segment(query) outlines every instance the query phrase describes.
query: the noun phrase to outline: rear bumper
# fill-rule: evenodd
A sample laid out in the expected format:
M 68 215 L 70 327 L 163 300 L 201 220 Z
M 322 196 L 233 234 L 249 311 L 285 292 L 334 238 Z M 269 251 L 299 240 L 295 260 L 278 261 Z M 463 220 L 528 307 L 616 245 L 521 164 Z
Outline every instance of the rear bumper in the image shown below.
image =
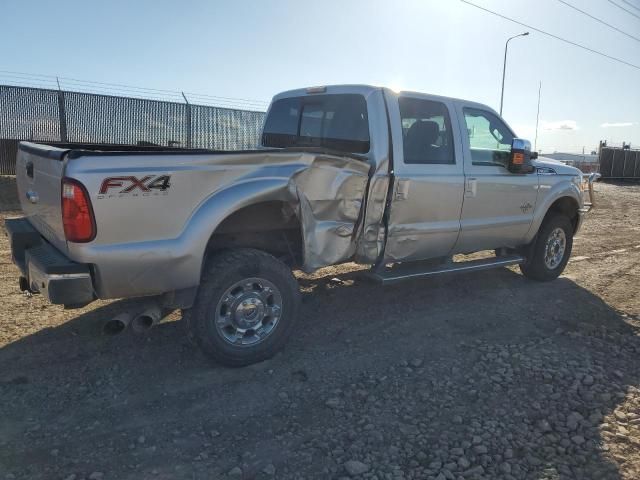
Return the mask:
M 70 308 L 84 306 L 96 298 L 94 291 L 90 266 L 86 264 L 76 263 L 71 260 L 45 240 L 26 218 L 5 219 L 5 227 L 10 242 L 12 261 L 20 268 L 22 275 L 21 286 L 34 293 L 41 293 L 53 304 L 61 304 Z

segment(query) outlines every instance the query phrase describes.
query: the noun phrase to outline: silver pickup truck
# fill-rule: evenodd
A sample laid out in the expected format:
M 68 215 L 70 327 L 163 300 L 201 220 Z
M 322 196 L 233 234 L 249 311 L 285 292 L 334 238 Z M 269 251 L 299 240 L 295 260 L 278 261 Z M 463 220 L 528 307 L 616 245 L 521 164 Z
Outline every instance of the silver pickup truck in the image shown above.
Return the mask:
M 274 97 L 266 117 L 260 149 L 234 152 L 144 147 L 20 144 L 17 162 L 17 183 L 24 217 L 6 220 L 14 261 L 22 272 L 21 289 L 45 294 L 50 302 L 72 307 L 85 305 L 97 298 L 147 297 L 145 310 L 119 323 L 141 329 L 155 324 L 167 310 L 181 309 L 189 337 L 209 355 L 227 365 L 243 365 L 266 359 L 283 347 L 298 314 L 299 290 L 292 269 L 308 271 L 349 261 L 371 266 L 368 275 L 379 282 L 390 283 L 448 272 L 467 271 L 518 264 L 524 276 L 537 280 L 553 280 L 562 272 L 570 256 L 573 237 L 593 203 L 592 176 L 585 178 L 579 170 L 553 161 L 543 161 L 491 108 L 474 102 L 369 86 L 330 86 L 287 91 Z M 461 262 L 458 255 L 480 251 L 491 251 L 491 255 Z

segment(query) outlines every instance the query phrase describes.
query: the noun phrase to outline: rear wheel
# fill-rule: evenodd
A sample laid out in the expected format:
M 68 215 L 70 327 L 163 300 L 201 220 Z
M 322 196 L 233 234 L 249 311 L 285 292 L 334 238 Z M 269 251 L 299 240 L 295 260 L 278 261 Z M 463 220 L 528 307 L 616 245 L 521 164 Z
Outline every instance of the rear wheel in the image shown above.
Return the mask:
M 540 228 L 533 245 L 529 249 L 529 254 L 526 262 L 520 265 L 520 269 L 526 277 L 540 281 L 549 281 L 556 278 L 562 273 L 568 262 L 571 253 L 573 240 L 573 227 L 569 217 L 559 214 L 546 219 Z
M 282 348 L 291 332 L 297 315 L 299 303 L 299 291 L 296 280 L 286 265 L 267 253 L 251 249 L 239 249 L 220 252 L 207 261 L 193 308 L 185 311 L 183 315 L 189 338 L 208 355 L 220 363 L 230 366 L 243 366 L 270 358 Z

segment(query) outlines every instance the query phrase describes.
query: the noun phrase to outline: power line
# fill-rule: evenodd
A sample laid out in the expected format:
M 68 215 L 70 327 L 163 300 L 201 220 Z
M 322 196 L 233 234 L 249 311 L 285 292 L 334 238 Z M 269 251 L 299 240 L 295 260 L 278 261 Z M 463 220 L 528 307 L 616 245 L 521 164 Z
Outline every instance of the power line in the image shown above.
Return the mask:
M 563 0 L 557 0 L 561 3 L 573 9 L 610 28 L 640 43 L 640 38 L 636 37 L 598 18 Z
M 190 96 L 208 98 L 218 100 L 227 100 L 242 103 L 261 105 L 268 105 L 269 102 L 257 100 L 248 100 L 236 98 L 231 98 L 214 96 L 206 94 L 199 94 L 192 92 L 186 92 L 184 93 Z
M 635 17 L 640 20 L 640 16 L 630 11 L 618 4 L 611 0 L 606 0 L 610 3 L 620 9 Z
M 626 0 L 621 0 L 626 4 L 627 4 L 633 8 L 639 11 L 640 11 L 640 7 L 638 7 L 632 3 Z
M 460 0 L 460 1 L 504 19 L 516 24 L 523 26 L 542 34 L 590 52 L 640 70 L 640 66 L 631 63 L 616 57 L 607 54 L 572 41 L 558 36 L 527 24 L 511 18 L 466 0 Z

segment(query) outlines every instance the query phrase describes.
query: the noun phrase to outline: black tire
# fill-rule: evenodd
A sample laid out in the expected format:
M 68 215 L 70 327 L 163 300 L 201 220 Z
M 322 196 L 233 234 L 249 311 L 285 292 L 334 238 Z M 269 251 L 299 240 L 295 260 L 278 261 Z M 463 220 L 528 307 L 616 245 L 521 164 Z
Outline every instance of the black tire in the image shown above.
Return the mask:
M 525 277 L 539 281 L 550 281 L 555 279 L 562 273 L 566 266 L 571 255 L 574 229 L 570 220 L 567 216 L 560 214 L 556 214 L 545 219 L 531 245 L 526 249 L 528 254 L 526 262 L 520 265 L 520 269 Z M 561 229 L 564 233 L 565 245 L 561 260 L 554 265 L 550 266 L 545 260 L 547 252 L 547 246 L 551 236 L 557 229 Z
M 244 248 L 241 249 L 221 251 L 207 260 L 204 267 L 201 281 L 193 307 L 183 311 L 183 318 L 189 339 L 207 355 L 222 364 L 235 367 L 243 366 L 262 361 L 271 357 L 283 348 L 294 326 L 300 303 L 300 295 L 297 282 L 289 268 L 270 254 L 257 250 Z M 235 295 L 228 290 L 237 283 L 252 284 L 257 292 L 262 288 L 261 283 L 268 284 L 268 290 L 277 292 L 278 303 L 280 312 L 276 323 L 268 333 L 254 344 L 244 345 L 232 344 L 228 338 L 231 334 L 222 327 L 216 326 L 216 319 L 226 317 L 244 319 L 242 307 L 237 306 L 244 295 L 252 295 L 253 289 L 248 294 L 241 290 Z M 239 332 L 235 320 L 228 328 L 233 332 Z M 246 279 L 258 279 L 258 282 L 242 282 Z M 262 303 L 258 293 L 254 293 L 258 302 Z M 234 313 L 225 312 L 226 307 Z M 259 337 L 256 333 L 250 339 Z M 261 321 L 257 325 L 263 327 Z M 257 307 L 253 306 L 254 314 Z M 256 331 L 265 329 L 259 327 Z M 250 297 L 247 301 L 254 301 Z M 247 335 L 253 330 L 249 329 Z

